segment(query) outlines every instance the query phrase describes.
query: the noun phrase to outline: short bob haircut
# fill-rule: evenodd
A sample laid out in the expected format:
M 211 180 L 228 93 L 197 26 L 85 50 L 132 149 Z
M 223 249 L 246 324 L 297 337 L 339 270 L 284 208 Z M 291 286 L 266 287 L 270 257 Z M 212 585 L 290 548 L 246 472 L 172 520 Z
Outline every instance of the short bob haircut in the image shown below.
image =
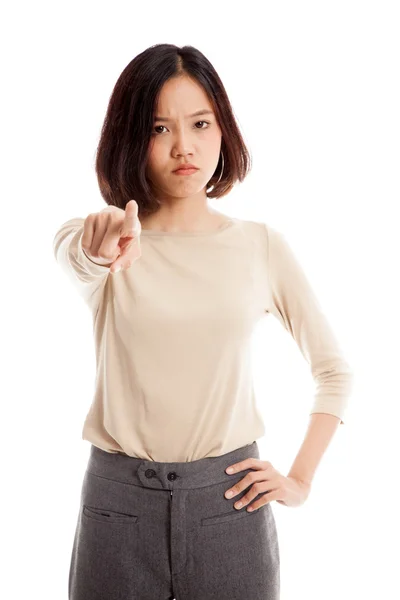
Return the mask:
M 206 187 L 207 198 L 220 198 L 227 194 L 238 181 L 242 182 L 250 171 L 251 157 L 237 125 L 226 91 L 216 71 L 206 57 L 197 49 L 188 45 L 181 47 L 171 44 L 157 44 L 148 48 L 138 55 L 124 68 L 117 81 L 110 98 L 97 149 L 95 169 L 101 194 L 106 203 L 124 209 L 132 198 L 138 203 L 138 218 L 155 213 L 161 204 L 152 191 L 146 175 L 146 167 L 154 121 L 156 103 L 163 84 L 169 79 L 186 75 L 195 80 L 203 87 L 213 107 L 222 135 L 221 145 L 224 161 L 222 176 L 217 184 L 222 165 L 221 153 L 215 172 Z

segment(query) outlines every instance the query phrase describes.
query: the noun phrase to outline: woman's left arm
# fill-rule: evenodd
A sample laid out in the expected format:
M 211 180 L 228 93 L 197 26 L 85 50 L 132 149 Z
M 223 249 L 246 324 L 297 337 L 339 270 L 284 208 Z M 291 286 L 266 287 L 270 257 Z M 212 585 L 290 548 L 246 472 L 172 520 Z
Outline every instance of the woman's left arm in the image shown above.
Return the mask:
M 340 423 L 340 418 L 330 414 L 320 413 L 314 413 L 310 415 L 309 425 L 304 440 L 287 476 L 295 478 L 307 483 L 311 484 L 313 478 L 317 468 L 336 430 Z
M 300 261 L 283 233 L 275 228 L 267 225 L 268 255 L 268 268 L 270 287 L 270 297 L 269 310 L 280 322 L 292 336 L 310 366 L 316 386 L 314 400 L 310 409 L 310 419 L 305 438 L 289 472 L 288 476 L 310 483 L 321 459 L 338 426 L 343 424 L 353 386 L 354 378 L 352 369 L 347 361 L 340 344 L 335 334 Z

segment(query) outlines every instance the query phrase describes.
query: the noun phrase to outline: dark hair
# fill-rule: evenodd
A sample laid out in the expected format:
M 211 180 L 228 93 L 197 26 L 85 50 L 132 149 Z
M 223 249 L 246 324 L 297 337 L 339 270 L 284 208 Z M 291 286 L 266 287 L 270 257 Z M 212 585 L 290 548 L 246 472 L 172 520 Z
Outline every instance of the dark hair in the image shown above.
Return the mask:
M 146 167 L 154 121 L 156 102 L 164 83 L 169 79 L 186 75 L 197 81 L 204 89 L 214 109 L 222 134 L 221 146 L 224 162 L 222 176 L 218 183 L 222 165 L 221 155 L 215 172 L 206 187 L 207 198 L 221 198 L 230 191 L 238 180 L 242 183 L 251 168 L 251 157 L 246 147 L 235 119 L 231 105 L 224 87 L 216 71 L 206 57 L 197 49 L 188 45 L 181 47 L 171 44 L 157 44 L 148 48 L 138 55 L 124 68 L 117 81 L 110 98 L 97 149 L 95 167 L 100 192 L 106 203 L 124 209 L 128 201 L 133 199 L 138 203 L 139 217 L 156 212 L 161 204 L 153 194 L 146 176 Z M 211 191 L 207 190 L 210 186 L 214 186 Z

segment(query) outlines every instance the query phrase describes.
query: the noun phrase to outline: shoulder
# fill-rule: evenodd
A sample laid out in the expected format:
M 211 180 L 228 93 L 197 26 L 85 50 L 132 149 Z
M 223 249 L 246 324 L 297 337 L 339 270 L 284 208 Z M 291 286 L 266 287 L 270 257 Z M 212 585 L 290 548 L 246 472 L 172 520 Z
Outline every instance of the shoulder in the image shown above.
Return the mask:
M 242 229 L 252 237 L 254 241 L 258 241 L 264 245 L 268 245 L 278 243 L 283 240 L 285 236 L 281 230 L 269 222 L 262 220 L 235 219 L 240 223 Z

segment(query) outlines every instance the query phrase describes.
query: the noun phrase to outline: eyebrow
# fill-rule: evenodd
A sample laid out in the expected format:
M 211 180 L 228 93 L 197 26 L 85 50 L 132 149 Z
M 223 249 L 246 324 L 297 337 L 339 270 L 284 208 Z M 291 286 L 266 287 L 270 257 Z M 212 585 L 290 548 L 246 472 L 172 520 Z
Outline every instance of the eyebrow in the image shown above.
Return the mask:
M 191 118 L 197 116 L 204 115 L 208 114 L 213 115 L 213 111 L 204 109 L 202 109 L 190 115 L 187 115 L 186 118 Z M 170 122 L 174 120 L 166 117 L 156 116 L 154 118 L 155 121 L 159 121 Z

